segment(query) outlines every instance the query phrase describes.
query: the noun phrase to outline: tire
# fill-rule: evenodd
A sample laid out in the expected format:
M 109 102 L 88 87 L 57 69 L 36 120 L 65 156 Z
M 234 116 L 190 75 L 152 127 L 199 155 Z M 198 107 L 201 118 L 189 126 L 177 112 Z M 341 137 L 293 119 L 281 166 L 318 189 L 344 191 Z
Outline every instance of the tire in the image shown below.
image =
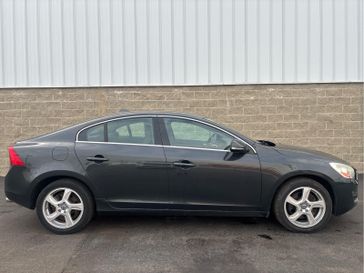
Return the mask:
M 56 234 L 68 234 L 75 233 L 85 228 L 93 217 L 95 211 L 93 198 L 89 190 L 83 184 L 71 179 L 59 179 L 46 186 L 40 193 L 38 196 L 36 204 L 36 210 L 39 220 L 44 227 Z
M 325 187 L 316 181 L 308 178 L 298 178 L 290 181 L 283 185 L 283 186 L 278 192 L 274 200 L 273 208 L 275 217 L 280 224 L 290 231 L 295 232 L 309 233 L 318 231 L 325 227 L 331 218 L 332 212 L 332 199 Z M 308 195 L 308 199 L 304 198 Z

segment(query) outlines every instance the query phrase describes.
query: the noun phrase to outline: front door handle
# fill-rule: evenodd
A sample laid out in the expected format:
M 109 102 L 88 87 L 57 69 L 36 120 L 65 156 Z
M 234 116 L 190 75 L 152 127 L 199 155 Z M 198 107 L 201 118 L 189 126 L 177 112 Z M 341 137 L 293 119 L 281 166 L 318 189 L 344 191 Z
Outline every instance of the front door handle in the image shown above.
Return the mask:
M 93 157 L 89 157 L 85 158 L 89 161 L 92 161 L 98 163 L 104 162 L 109 160 L 108 159 L 101 155 L 97 155 Z
M 173 163 L 174 166 L 182 168 L 189 168 L 196 167 L 194 166 L 196 165 L 191 162 L 187 160 L 180 160 L 182 161 L 177 161 Z

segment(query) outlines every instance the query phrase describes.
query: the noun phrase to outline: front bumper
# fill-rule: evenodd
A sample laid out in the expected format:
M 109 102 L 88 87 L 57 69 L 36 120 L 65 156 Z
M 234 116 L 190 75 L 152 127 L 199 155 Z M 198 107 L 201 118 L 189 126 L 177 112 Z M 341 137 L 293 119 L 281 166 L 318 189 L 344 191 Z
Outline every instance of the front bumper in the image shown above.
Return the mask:
M 358 197 L 358 180 L 354 180 L 350 182 L 340 183 L 335 183 L 334 191 L 335 195 L 334 204 L 334 212 L 333 210 L 334 215 L 339 215 L 343 214 L 352 209 L 357 205 L 359 200 Z

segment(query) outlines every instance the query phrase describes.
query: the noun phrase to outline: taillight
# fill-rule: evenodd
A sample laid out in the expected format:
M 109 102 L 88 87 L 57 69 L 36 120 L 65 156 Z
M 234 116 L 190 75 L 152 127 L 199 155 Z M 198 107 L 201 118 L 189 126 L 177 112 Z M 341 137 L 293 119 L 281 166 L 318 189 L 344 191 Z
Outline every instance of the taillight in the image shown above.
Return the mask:
M 11 147 L 8 147 L 9 157 L 11 167 L 12 166 L 25 166 L 25 164 L 18 154 L 16 152 L 13 146 L 9 146 Z

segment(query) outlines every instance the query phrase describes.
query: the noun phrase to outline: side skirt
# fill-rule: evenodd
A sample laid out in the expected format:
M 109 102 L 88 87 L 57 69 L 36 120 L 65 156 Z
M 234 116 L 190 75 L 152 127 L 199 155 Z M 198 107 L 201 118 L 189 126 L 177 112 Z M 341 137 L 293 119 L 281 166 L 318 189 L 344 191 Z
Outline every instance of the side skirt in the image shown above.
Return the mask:
M 130 207 L 132 206 L 124 207 L 114 207 L 104 200 L 98 199 L 96 205 L 97 209 L 96 209 L 99 214 L 116 214 L 139 215 L 181 215 L 185 216 L 189 215 L 200 216 L 211 216 L 234 217 L 269 217 L 269 211 L 259 210 L 250 210 L 248 209 L 240 210 L 237 208 L 230 210 L 225 208 L 223 209 L 201 209 L 196 207 L 196 209 L 191 209 L 191 205 L 187 208 L 166 208 L 167 204 L 163 207 Z

